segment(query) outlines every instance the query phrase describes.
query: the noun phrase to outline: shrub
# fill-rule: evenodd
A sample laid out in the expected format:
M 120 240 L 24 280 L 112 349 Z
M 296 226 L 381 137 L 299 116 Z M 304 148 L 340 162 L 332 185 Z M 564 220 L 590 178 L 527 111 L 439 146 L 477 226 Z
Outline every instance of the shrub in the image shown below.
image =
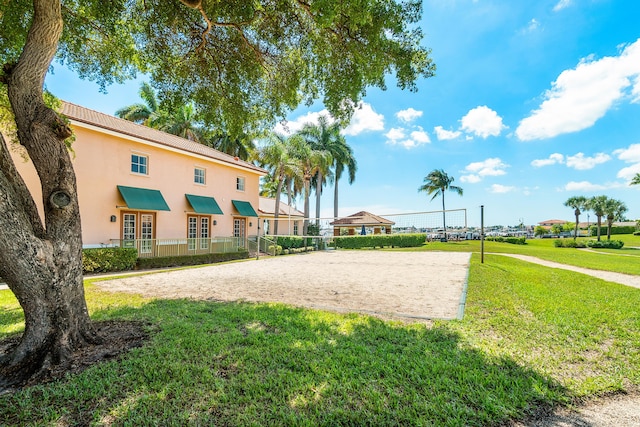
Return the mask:
M 636 226 L 612 226 L 611 231 L 611 235 L 622 234 L 635 234 L 636 230 Z M 590 226 L 590 236 L 597 236 L 597 225 Z M 601 228 L 601 235 L 607 235 L 607 225 L 602 225 Z
M 139 258 L 137 262 L 137 268 L 142 269 L 184 266 L 216 263 L 249 258 L 248 250 L 240 250 L 236 252 L 218 253 L 191 255 L 173 256 L 149 258 Z
M 576 241 L 572 239 L 559 239 L 554 241 L 554 245 L 555 247 L 564 248 L 586 248 L 587 246 L 585 242 L 583 241 Z
M 282 255 L 283 251 L 283 247 L 279 245 L 270 245 L 268 248 L 267 252 L 270 254 L 275 255 Z
M 279 236 L 276 241 L 277 245 L 281 246 L 283 249 L 298 248 L 302 247 L 304 244 L 304 238 L 297 236 Z
M 640 231 L 636 231 L 632 234 L 635 236 L 639 236 L 640 235 Z
M 624 242 L 619 240 L 604 240 L 600 241 L 594 240 L 592 240 L 587 243 L 588 247 L 595 248 L 620 249 L 624 246 Z
M 138 256 L 136 248 L 124 248 L 115 247 L 111 248 L 98 248 L 84 249 L 82 253 L 83 273 L 94 273 L 132 270 L 136 265 L 136 261 Z
M 352 249 L 384 247 L 417 247 L 423 245 L 426 239 L 426 234 L 413 234 L 377 235 L 373 235 L 359 236 L 346 236 L 334 237 L 333 241 L 336 248 Z
M 486 237 L 485 240 L 490 241 L 494 241 L 498 242 L 514 244 L 521 245 L 525 245 L 527 244 L 526 239 L 525 237 L 508 237 L 498 236 L 492 237 L 494 236 L 490 237 Z

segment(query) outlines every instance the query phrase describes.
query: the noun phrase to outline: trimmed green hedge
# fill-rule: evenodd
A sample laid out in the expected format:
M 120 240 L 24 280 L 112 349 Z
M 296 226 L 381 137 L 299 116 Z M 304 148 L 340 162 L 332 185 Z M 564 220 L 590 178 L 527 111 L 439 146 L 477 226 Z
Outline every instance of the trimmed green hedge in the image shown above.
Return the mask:
M 276 243 L 284 249 L 299 248 L 304 246 L 304 238 L 297 236 L 279 236 Z
M 333 243 L 336 248 L 352 249 L 384 247 L 415 247 L 422 246 L 425 242 L 426 238 L 426 234 L 402 234 L 386 235 L 382 234 L 378 235 L 355 236 L 342 236 L 333 238 Z
M 83 273 L 95 273 L 131 270 L 135 268 L 138 255 L 136 248 L 121 248 L 116 247 L 112 248 L 97 248 L 85 249 L 82 251 Z
M 208 264 L 223 262 L 241 259 L 247 259 L 250 254 L 246 251 L 236 251 L 238 252 L 218 253 L 191 255 L 144 258 L 139 258 L 137 261 L 137 267 L 140 269 L 146 269 L 166 267 L 172 267 L 193 265 Z
M 492 236 L 490 237 L 486 237 L 485 240 L 488 241 L 494 241 L 498 242 L 514 244 L 521 245 L 525 245 L 527 244 L 526 239 L 525 237 L 514 237 Z
M 595 240 L 590 240 L 592 241 L 587 242 L 587 245 L 592 248 L 599 248 L 618 249 L 622 248 L 624 246 L 624 242 L 619 240 L 603 240 L 599 241 Z
M 587 246 L 586 242 L 582 241 L 576 241 L 572 239 L 559 239 L 554 241 L 554 246 L 560 248 L 586 248 Z
M 621 234 L 633 234 L 636 230 L 636 226 L 612 226 L 611 233 L 612 235 Z M 590 236 L 597 236 L 597 226 L 590 226 Z M 607 235 L 607 226 L 601 226 L 601 235 Z

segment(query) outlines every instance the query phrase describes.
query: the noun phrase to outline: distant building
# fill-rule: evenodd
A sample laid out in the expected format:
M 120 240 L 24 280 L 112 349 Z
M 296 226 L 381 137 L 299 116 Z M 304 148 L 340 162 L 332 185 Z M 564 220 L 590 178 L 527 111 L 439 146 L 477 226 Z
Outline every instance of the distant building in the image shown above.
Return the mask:
M 538 225 L 549 229 L 554 225 L 560 225 L 562 226 L 568 222 L 569 221 L 554 219 L 549 219 L 551 220 L 546 220 L 538 223 Z
M 334 236 L 347 235 L 354 235 L 361 234 L 362 229 L 373 228 L 373 234 L 391 234 L 392 227 L 396 223 L 365 211 L 362 211 L 334 221 L 330 223 L 334 228 Z

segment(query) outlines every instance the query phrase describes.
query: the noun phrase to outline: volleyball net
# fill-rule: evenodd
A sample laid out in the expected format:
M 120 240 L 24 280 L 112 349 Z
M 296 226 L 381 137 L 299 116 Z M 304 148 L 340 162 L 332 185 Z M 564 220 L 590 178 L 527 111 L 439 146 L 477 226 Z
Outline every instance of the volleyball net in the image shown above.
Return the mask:
M 468 232 L 466 209 L 430 211 L 379 215 L 362 212 L 349 216 L 325 218 L 307 218 L 308 226 L 305 234 L 304 229 L 305 218 L 300 216 L 279 216 L 276 230 L 274 217 L 261 217 L 262 235 L 295 236 L 311 237 L 316 236 L 327 238 L 335 236 L 382 234 L 424 233 L 427 240 L 444 238 L 445 228 L 448 239 L 464 238 Z

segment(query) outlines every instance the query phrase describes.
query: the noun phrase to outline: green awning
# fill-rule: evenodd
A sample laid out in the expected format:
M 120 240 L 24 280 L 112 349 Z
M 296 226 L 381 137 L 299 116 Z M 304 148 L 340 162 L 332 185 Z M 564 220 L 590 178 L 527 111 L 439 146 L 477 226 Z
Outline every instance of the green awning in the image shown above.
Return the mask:
M 201 214 L 214 214 L 223 215 L 223 213 L 216 201 L 213 197 L 209 197 L 186 194 L 185 195 L 195 212 Z
M 251 202 L 232 200 L 232 202 L 234 206 L 241 216 L 252 217 L 258 217 L 257 213 L 256 212 L 250 203 Z
M 171 211 L 160 191 L 133 187 L 122 186 L 118 185 L 117 187 L 129 209 L 153 210 L 164 211 Z

